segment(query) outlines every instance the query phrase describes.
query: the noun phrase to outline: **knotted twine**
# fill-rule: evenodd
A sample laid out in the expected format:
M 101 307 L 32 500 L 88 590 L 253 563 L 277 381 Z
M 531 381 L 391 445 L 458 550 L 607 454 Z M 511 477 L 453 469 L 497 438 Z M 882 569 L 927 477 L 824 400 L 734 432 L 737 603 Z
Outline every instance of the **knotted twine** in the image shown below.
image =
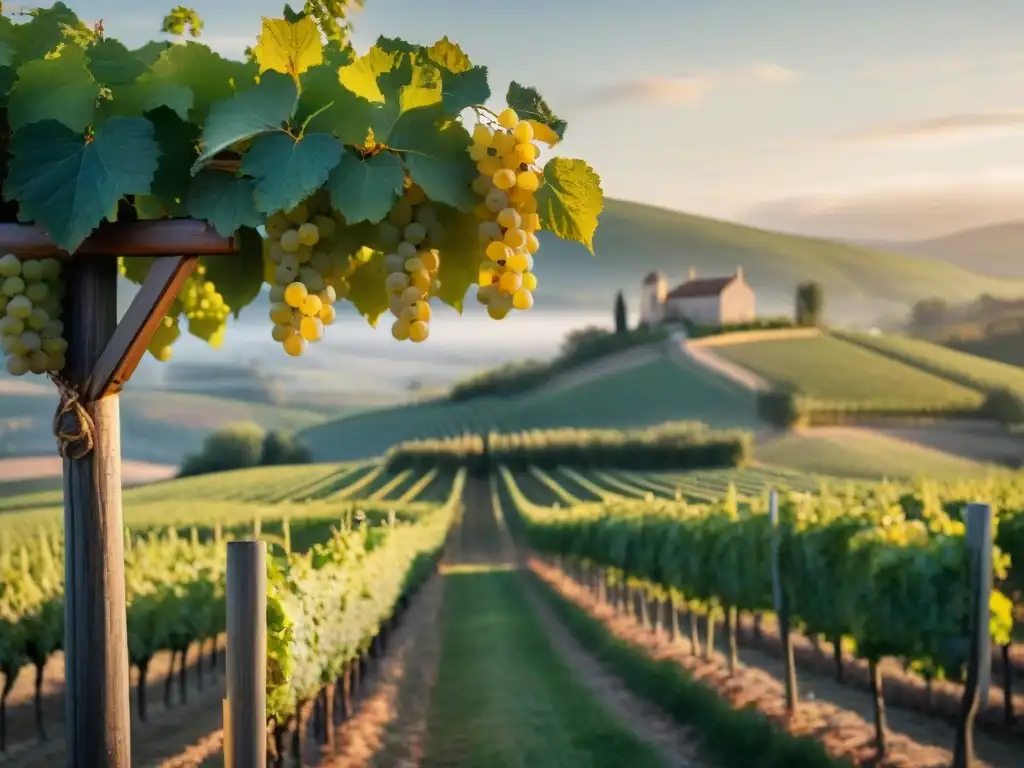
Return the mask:
M 79 460 L 88 456 L 95 448 L 95 424 L 90 414 L 81 402 L 79 394 L 75 387 L 69 384 L 57 375 L 49 374 L 51 380 L 57 388 L 60 400 L 53 421 L 53 434 L 57 442 L 58 450 L 61 457 L 73 460 Z

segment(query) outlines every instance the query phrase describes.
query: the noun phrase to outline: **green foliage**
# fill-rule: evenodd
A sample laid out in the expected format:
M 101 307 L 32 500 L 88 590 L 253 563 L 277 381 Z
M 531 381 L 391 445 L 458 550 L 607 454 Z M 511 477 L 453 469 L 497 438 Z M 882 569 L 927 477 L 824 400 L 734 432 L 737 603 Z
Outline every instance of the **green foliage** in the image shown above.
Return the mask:
M 616 295 L 614 312 L 615 330 L 616 334 L 624 334 L 628 332 L 628 328 L 627 311 L 625 301 L 621 290 Z
M 186 456 L 178 476 L 185 477 L 262 466 L 309 463 L 312 459 L 308 449 L 297 441 L 290 433 L 275 431 L 266 432 L 256 424 L 244 423 L 223 428 L 206 437 L 202 450 L 197 454 Z
M 247 257 L 256 251 L 249 236 L 271 214 L 292 209 L 315 196 L 334 207 L 345 245 L 330 255 L 335 272 L 326 275 L 372 324 L 387 307 L 376 228 L 369 226 L 387 216 L 402 189 L 414 182 L 439 209 L 439 219 L 454 238 L 451 249 L 442 244 L 441 300 L 460 310 L 481 258 L 473 209 L 478 201 L 471 185 L 478 173 L 469 153 L 471 138 L 462 120 L 483 114 L 491 92 L 486 67 L 475 65 L 458 45 L 445 37 L 428 47 L 383 37 L 359 58 L 346 45 L 350 11 L 362 4 L 345 0 L 308 0 L 300 11 L 286 8 L 283 19 L 264 19 L 260 35 L 247 61 L 230 61 L 193 40 L 170 45 L 154 42 L 135 51 L 80 22 L 66 5 L 32 13 L 28 24 L 0 23 L 0 97 L 7 103 L 11 158 L 3 186 L 4 199 L 17 204 L 17 220 L 40 225 L 60 247 L 72 253 L 104 220 L 189 216 L 207 221 L 221 234 L 243 240 Z M 540 191 L 542 219 L 557 236 L 591 246 L 602 202 L 599 178 L 585 162 L 550 158 Z M 220 274 L 214 287 L 235 315 L 256 296 L 249 278 L 264 280 L 261 260 L 245 258 L 232 274 Z M 554 145 L 565 129 L 536 91 L 513 84 L 508 98 L 535 122 L 539 140 Z M 162 32 L 199 38 L 203 24 L 194 9 L 178 5 L 163 19 Z M 225 335 L 214 319 L 194 333 L 217 344 Z
M 1007 389 L 1001 389 L 990 392 L 981 408 L 981 413 L 988 418 L 1005 426 L 1011 426 L 1024 424 L 1024 400 L 1020 394 Z
M 824 307 L 824 290 L 820 283 L 813 282 L 803 283 L 797 287 L 796 298 L 795 320 L 797 325 L 807 327 L 815 327 L 822 324 Z
M 421 440 L 398 444 L 387 453 L 387 466 L 392 471 L 438 467 L 450 470 L 463 467 L 479 473 L 505 467 L 515 471 L 529 468 L 552 469 L 558 467 L 590 467 L 688 469 L 741 466 L 748 459 L 751 447 L 749 434 L 737 432 L 716 432 L 699 423 L 683 422 L 667 424 L 643 430 L 586 430 L 556 429 L 507 434 L 467 435 L 439 440 Z
M 787 317 L 769 318 L 759 318 L 753 321 L 744 323 L 729 323 L 722 325 L 700 325 L 688 321 L 684 321 L 688 338 L 702 338 L 727 334 L 763 330 L 775 330 L 793 327 L 793 320 Z

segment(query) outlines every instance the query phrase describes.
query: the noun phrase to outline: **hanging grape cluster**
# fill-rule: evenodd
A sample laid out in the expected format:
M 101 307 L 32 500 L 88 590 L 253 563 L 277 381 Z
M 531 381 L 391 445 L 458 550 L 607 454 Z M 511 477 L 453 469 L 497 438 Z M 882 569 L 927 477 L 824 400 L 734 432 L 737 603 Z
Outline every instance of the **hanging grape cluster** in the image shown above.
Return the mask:
M 437 208 L 428 202 L 425 194 L 419 186 L 409 183 L 398 202 L 389 214 L 388 219 L 380 225 L 380 236 L 386 247 L 394 247 L 395 251 L 386 255 L 385 264 L 388 273 L 385 284 L 389 300 L 389 309 L 396 319 L 392 326 L 392 335 L 396 340 L 420 343 L 428 338 L 431 315 L 430 298 L 437 293 L 440 285 L 437 275 L 440 265 L 440 254 L 438 247 L 444 239 L 444 228 L 438 219 Z
M 187 319 L 189 331 L 194 335 L 205 340 L 214 348 L 219 348 L 224 340 L 230 309 L 212 281 L 207 279 L 207 267 L 200 262 L 184 283 L 168 315 L 163 317 L 146 349 L 159 361 L 167 363 L 173 356 L 172 346 L 181 334 L 179 323 L 182 315 Z
M 55 259 L 29 260 L 9 253 L 0 258 L 0 340 L 8 373 L 17 376 L 60 372 L 65 367 L 65 354 L 68 346 L 60 318 L 65 287 L 62 278 L 61 263 Z
M 469 152 L 480 174 L 473 184 L 473 190 L 484 199 L 476 208 L 481 245 L 487 258 L 480 265 L 477 299 L 487 307 L 488 314 L 495 319 L 503 319 L 512 309 L 527 310 L 533 306 L 533 293 L 538 283 L 533 271 L 534 255 L 540 248 L 536 233 L 541 228 L 535 195 L 542 179 L 533 165 L 539 155 L 532 125 L 518 116 L 514 110 L 506 109 L 498 115 L 496 126 L 478 123 L 474 128 Z
M 325 326 L 331 325 L 336 318 L 335 302 L 346 294 L 345 275 L 349 265 L 349 250 L 342 238 L 338 237 L 344 225 L 344 218 L 332 211 L 326 196 L 317 194 L 289 211 L 272 214 L 265 223 L 269 244 L 265 254 L 273 267 L 270 316 L 273 323 L 272 336 L 290 356 L 301 356 L 310 344 L 323 339 Z

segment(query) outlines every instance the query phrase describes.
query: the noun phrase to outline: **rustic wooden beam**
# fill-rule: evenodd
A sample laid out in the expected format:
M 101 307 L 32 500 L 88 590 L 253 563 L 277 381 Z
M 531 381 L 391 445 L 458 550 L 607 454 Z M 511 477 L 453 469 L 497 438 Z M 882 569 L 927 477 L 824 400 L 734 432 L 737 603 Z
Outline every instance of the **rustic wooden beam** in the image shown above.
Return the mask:
M 71 416 L 63 427 L 68 433 L 91 428 L 93 449 L 88 452 L 70 449 L 64 459 L 65 590 L 65 692 L 66 765 L 102 768 L 129 768 L 131 760 L 129 693 L 129 667 L 127 641 L 120 448 L 119 398 L 115 396 L 82 404 L 91 418 L 91 425 Z M 70 262 L 65 316 L 69 345 L 64 376 L 68 384 L 80 391 L 114 333 L 117 323 L 116 290 L 118 274 L 117 258 L 111 255 Z
M 131 256 L 230 255 L 237 252 L 233 240 L 222 236 L 204 222 L 192 219 L 167 219 L 132 222 L 103 223 L 76 251 L 75 256 L 100 256 L 111 254 Z M 34 225 L 3 223 L 0 227 L 0 253 L 13 253 L 26 258 L 68 257 L 67 253 L 59 248 L 42 229 Z
M 195 267 L 199 257 L 192 255 L 162 258 L 154 261 L 147 276 L 103 351 L 89 377 L 83 394 L 86 401 L 97 400 L 120 391 L 136 370 L 160 322 L 179 293 L 182 286 Z

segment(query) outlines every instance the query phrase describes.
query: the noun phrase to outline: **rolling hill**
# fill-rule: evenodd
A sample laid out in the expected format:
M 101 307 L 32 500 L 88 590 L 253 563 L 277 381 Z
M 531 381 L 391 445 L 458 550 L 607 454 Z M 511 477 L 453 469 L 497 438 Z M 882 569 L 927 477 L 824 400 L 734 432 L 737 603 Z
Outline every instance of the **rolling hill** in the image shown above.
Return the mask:
M 596 259 L 582 248 L 543 234 L 537 272 L 542 282 L 539 297 L 549 304 L 564 295 L 564 302 L 582 306 L 610 306 L 615 289 L 624 288 L 635 294 L 643 275 L 656 268 L 665 272 L 671 282 L 683 279 L 691 266 L 704 275 L 727 274 L 742 265 L 749 282 L 758 290 L 759 311 L 767 313 L 790 312 L 796 282 L 814 279 L 825 285 L 829 315 L 873 319 L 878 313 L 931 296 L 942 296 L 950 300 L 967 300 L 987 291 L 997 295 L 1024 294 L 1024 281 L 1018 283 L 981 276 L 953 265 L 838 242 L 778 233 L 626 201 L 609 199 L 595 238 Z
M 877 247 L 897 252 L 939 261 L 984 275 L 1016 279 L 1024 279 L 1024 221 L 1013 221 L 956 232 L 942 237 L 916 241 L 876 243 Z

